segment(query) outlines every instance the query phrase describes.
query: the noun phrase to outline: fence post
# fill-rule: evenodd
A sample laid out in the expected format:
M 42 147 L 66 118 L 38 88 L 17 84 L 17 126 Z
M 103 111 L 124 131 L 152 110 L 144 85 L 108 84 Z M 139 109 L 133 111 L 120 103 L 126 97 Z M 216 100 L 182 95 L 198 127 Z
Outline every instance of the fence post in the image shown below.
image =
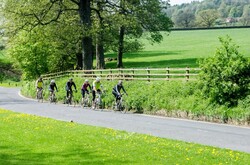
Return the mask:
M 132 71 L 132 79 L 134 79 L 134 77 L 135 71 L 133 67 L 131 71 Z
M 170 71 L 168 66 L 166 69 L 166 79 L 169 80 L 170 78 L 169 73 L 170 75 Z
M 113 80 L 112 77 L 113 77 L 112 74 L 112 69 L 109 70 L 111 71 L 109 71 L 111 79 L 109 80 Z
M 120 67 L 119 70 L 119 74 L 118 78 L 121 79 L 122 79 L 123 75 L 122 77 L 122 71 Z
M 190 80 L 189 79 L 189 75 L 190 71 L 189 67 L 186 67 L 186 81 Z
M 147 78 L 149 82 L 150 80 L 150 72 L 149 68 L 145 69 L 147 70 Z

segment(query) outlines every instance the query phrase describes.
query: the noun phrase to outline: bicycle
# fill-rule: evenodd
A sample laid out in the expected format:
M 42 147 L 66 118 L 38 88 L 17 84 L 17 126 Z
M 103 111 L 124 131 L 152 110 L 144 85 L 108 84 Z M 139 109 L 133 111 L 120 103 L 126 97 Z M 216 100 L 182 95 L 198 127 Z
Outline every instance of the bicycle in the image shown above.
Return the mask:
M 89 107 L 91 103 L 90 100 L 89 93 L 85 92 L 85 96 L 84 96 L 81 101 L 81 105 L 84 109 L 84 107 Z
M 74 103 L 74 107 L 76 103 L 75 103 L 73 95 L 73 91 L 71 89 L 69 92 L 69 96 L 67 97 L 66 95 L 66 104 L 68 104 L 68 106 L 73 104 L 71 103 Z M 76 92 L 76 91 L 75 90 L 75 92 Z
M 125 114 L 127 110 L 126 109 L 124 105 L 124 101 L 122 96 L 125 94 L 122 94 L 118 97 L 120 98 L 116 101 L 115 99 L 114 104 L 114 108 L 113 109 L 120 111 L 120 112 Z
M 55 91 L 51 92 L 53 91 L 50 92 L 49 101 L 51 103 L 55 103 L 56 104 L 57 103 L 57 99 L 55 93 Z
M 102 92 L 97 91 L 96 93 L 96 97 L 94 101 L 94 105 L 93 109 L 94 109 L 98 108 L 99 110 L 99 108 L 102 109 L 102 100 L 101 95 L 102 97 Z
M 39 103 L 40 101 L 43 102 L 43 89 L 42 88 L 38 88 L 37 91 L 37 99 Z

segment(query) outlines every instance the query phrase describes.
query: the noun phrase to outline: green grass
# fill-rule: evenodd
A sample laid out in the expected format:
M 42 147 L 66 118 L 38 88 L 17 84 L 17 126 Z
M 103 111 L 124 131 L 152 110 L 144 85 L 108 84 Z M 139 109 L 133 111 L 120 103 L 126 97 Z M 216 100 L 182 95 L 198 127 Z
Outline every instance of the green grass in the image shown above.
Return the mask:
M 230 164 L 245 165 L 250 162 L 250 154 L 224 149 L 177 141 L 140 134 L 121 131 L 116 131 L 112 129 L 89 126 L 68 122 L 64 122 L 25 114 L 15 113 L 5 110 L 0 109 L 0 128 L 1 132 L 0 141 L 0 164 L 171 164 L 169 165 L 186 164 L 192 165 L 195 164 Z
M 123 60 L 125 68 L 147 68 L 145 67 L 160 68 L 173 67 L 182 68 L 187 66 L 192 67 L 198 67 L 197 60 L 204 58 L 214 55 L 216 50 L 220 45 L 218 37 L 224 37 L 228 35 L 232 38 L 234 43 L 239 46 L 239 50 L 245 57 L 250 57 L 250 49 L 249 45 L 250 43 L 249 39 L 250 33 L 250 27 L 245 29 L 225 29 L 207 30 L 173 31 L 169 34 L 169 36 L 165 33 L 163 33 L 164 39 L 160 44 L 156 44 L 152 45 L 146 40 L 142 38 L 142 41 L 145 45 L 145 49 L 140 52 L 132 53 L 125 53 Z M 115 68 L 117 62 L 107 62 L 107 68 Z M 106 57 L 116 57 L 116 54 L 107 54 Z

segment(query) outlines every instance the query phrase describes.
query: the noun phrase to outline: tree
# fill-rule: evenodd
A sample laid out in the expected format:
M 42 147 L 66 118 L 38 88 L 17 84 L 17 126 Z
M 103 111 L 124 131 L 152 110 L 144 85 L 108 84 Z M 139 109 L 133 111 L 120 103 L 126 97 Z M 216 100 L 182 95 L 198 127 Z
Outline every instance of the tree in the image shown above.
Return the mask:
M 189 10 L 180 10 L 176 15 L 174 19 L 175 25 L 178 27 L 183 27 L 188 28 L 193 26 L 194 24 L 195 18 L 195 14 L 193 13 Z
M 211 99 L 211 101 L 220 104 L 224 104 L 228 106 L 233 106 L 237 105 L 238 101 L 239 100 L 244 98 L 250 93 L 249 89 L 250 79 L 250 61 L 242 56 L 238 51 L 238 46 L 231 43 L 232 39 L 228 36 L 224 38 L 219 38 L 222 45 L 218 48 L 214 57 L 208 58 L 201 62 L 200 66 L 201 70 L 200 74 L 203 90 L 203 95 Z
M 243 23 L 241 24 L 245 26 L 250 25 L 250 5 L 245 5 L 243 11 L 242 18 L 241 16 L 240 22 Z
M 120 24 L 119 28 L 118 47 L 118 54 L 117 59 L 118 57 L 117 66 L 118 68 L 123 67 L 122 59 L 124 48 L 124 44 L 125 36 L 127 35 L 137 38 L 141 37 L 143 33 L 143 31 L 148 31 L 150 35 L 150 40 L 154 42 L 161 42 L 162 38 L 160 31 L 169 31 L 171 26 L 173 26 L 173 22 L 163 13 L 162 12 L 162 5 L 161 1 L 157 0 L 145 0 L 147 1 L 132 0 L 124 1 L 126 0 L 121 0 L 118 7 L 119 15 L 120 15 L 119 20 L 119 24 Z
M 81 29 L 80 33 L 81 37 L 82 59 L 82 69 L 92 69 L 92 48 L 91 25 L 91 10 L 90 6 L 91 0 L 74 0 L 64 1 L 60 0 L 42 1 L 35 0 L 33 1 L 29 1 L 21 0 L 17 2 L 14 2 L 10 0 L 5 0 L 4 10 L 5 12 L 5 16 L 9 21 L 8 27 L 11 32 L 15 34 L 22 30 L 31 31 L 39 25 L 44 26 L 52 24 L 59 24 L 65 21 L 61 18 L 67 18 L 67 20 L 71 20 L 70 24 L 74 26 L 73 28 Z M 77 22 L 75 18 L 78 18 Z
M 199 12 L 197 16 L 196 21 L 199 26 L 206 27 L 212 27 L 214 23 L 219 16 L 219 14 L 217 10 L 211 9 L 207 9 L 209 10 L 203 10 Z
M 12 59 L 17 61 L 19 62 L 14 64 L 18 65 L 18 67 L 22 69 L 24 73 L 23 76 L 24 79 L 32 79 L 36 78 L 42 74 L 42 73 L 46 73 L 48 70 L 48 57 L 50 53 L 49 48 L 49 43 L 45 40 L 43 38 L 39 38 L 40 34 L 39 34 L 38 30 L 36 34 L 33 33 L 29 34 L 28 33 L 29 37 L 21 37 L 24 35 L 28 35 L 24 32 L 25 33 L 19 33 L 19 36 L 11 43 L 15 43 L 16 42 L 20 44 L 14 44 L 12 47 L 11 51 L 7 52 L 11 54 Z

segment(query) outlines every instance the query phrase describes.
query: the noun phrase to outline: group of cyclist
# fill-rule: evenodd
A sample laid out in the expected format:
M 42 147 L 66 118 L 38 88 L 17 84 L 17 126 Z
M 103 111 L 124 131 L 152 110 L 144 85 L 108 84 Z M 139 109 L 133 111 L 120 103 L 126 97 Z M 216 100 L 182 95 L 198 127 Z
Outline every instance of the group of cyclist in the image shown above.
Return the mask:
M 95 77 L 97 78 L 93 81 L 92 86 L 90 84 L 88 79 L 86 79 L 82 85 L 81 90 L 82 98 L 84 98 L 86 93 L 89 94 L 91 90 L 92 92 L 92 107 L 93 105 L 96 97 L 96 93 L 98 92 L 102 92 L 102 85 L 100 79 L 100 77 Z M 127 95 L 128 95 L 123 85 L 123 84 L 122 80 L 119 80 L 117 84 L 113 87 L 112 92 L 116 100 L 116 103 L 121 97 L 121 89 Z M 73 86 L 76 92 L 77 92 L 76 84 L 74 83 L 73 78 L 71 78 L 67 81 L 65 89 L 66 91 L 66 97 L 68 98 L 71 93 L 72 95 L 73 89 L 72 90 Z M 55 80 L 51 80 L 49 86 L 50 97 L 53 93 L 54 94 L 55 89 L 58 93 L 58 90 Z M 37 98 L 38 96 L 38 92 L 41 90 L 43 90 L 43 81 L 42 77 L 39 77 L 39 78 L 36 82 Z

